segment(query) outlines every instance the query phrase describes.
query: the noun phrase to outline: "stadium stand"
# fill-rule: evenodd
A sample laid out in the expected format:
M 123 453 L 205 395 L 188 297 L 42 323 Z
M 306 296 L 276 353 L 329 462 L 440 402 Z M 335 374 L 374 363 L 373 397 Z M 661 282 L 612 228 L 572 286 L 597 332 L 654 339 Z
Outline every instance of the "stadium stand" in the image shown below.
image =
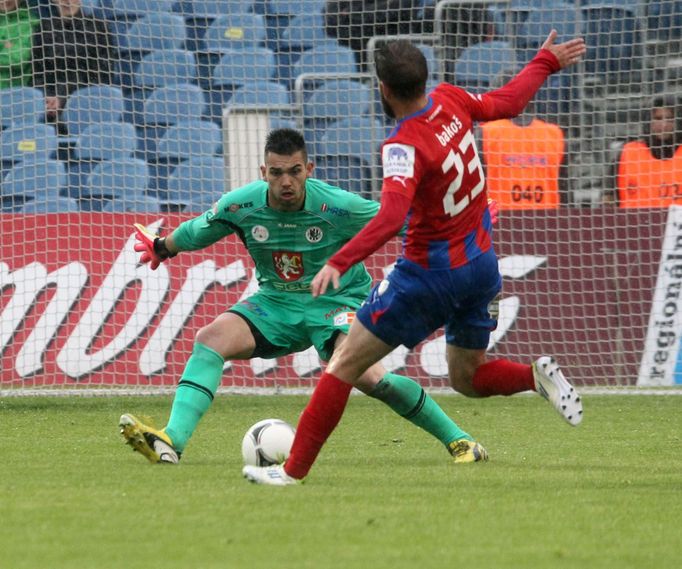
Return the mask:
M 2 111 L 0 114 L 0 126 L 4 128 L 42 122 L 45 115 L 45 99 L 42 91 L 32 87 L 19 86 L 4 89 L 0 89 L 0 108 Z
M 167 191 L 159 193 L 160 201 L 164 210 L 168 211 L 199 212 L 207 210 L 228 190 L 225 180 L 227 179 L 223 157 L 198 157 L 179 164 L 169 178 Z
M 120 122 L 123 118 L 125 107 L 125 102 L 122 90 L 118 87 L 103 85 L 96 85 L 79 89 L 73 92 L 67 100 L 64 113 L 64 120 L 66 124 L 69 136 L 77 137 L 88 125 L 104 122 Z
M 219 153 L 221 144 L 221 137 L 220 128 L 214 122 L 190 120 L 183 120 L 168 128 L 156 146 L 156 160 L 178 161 L 200 156 L 211 156 Z
M 42 161 L 35 161 L 23 162 L 10 169 L 3 179 L 0 188 L 0 206 L 3 211 L 16 211 L 28 202 L 38 199 L 42 201 L 48 201 L 59 196 L 59 192 L 66 186 L 67 178 L 65 167 L 61 161 L 53 160 L 46 160 Z
M 142 17 L 154 13 L 172 13 L 174 6 L 178 3 L 174 0 L 111 0 L 111 10 L 115 16 L 136 17 Z
M 44 162 L 51 158 L 54 158 L 57 150 L 58 140 L 54 126 L 39 123 L 37 124 L 25 124 L 11 127 L 0 132 L 0 159 L 3 169 L 22 161 Z
M 163 12 L 153 12 L 144 15 L 133 22 L 118 39 L 118 46 L 121 51 L 132 52 L 144 52 L 182 48 L 187 38 L 187 32 L 184 19 L 180 15 Z
M 264 17 L 258 14 L 234 13 L 216 18 L 207 29 L 200 50 L 209 53 L 221 53 L 228 50 L 258 47 L 264 45 L 266 34 Z
M 197 81 L 197 67 L 194 54 L 184 49 L 166 49 L 152 52 L 144 56 L 134 72 L 133 82 L 136 87 L 151 89 L 179 83 L 187 83 Z
M 380 121 L 366 117 L 354 117 L 350 119 L 344 119 L 327 129 L 321 140 L 315 157 L 316 169 L 315 176 L 346 189 L 360 194 L 370 199 L 377 196 L 378 190 L 377 151 L 384 136 L 384 127 Z
M 80 193 L 79 203 L 82 211 L 101 211 L 108 202 L 112 200 L 124 201 L 144 196 L 150 181 L 150 175 L 148 165 L 142 160 L 126 157 L 98 163 L 87 177 L 85 184 Z
M 510 68 L 514 68 L 518 65 L 517 60 L 517 53 L 508 41 L 494 40 L 473 45 L 465 49 L 455 63 L 454 68 L 454 79 L 456 84 L 473 92 L 480 92 L 488 89 L 491 80 L 501 72 Z

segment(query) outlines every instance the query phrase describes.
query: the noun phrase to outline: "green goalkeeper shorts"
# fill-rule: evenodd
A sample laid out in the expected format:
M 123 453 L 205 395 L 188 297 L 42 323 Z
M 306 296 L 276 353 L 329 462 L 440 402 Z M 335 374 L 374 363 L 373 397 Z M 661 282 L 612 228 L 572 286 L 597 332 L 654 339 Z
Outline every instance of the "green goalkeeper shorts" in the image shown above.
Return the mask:
M 278 357 L 305 350 L 313 345 L 322 361 L 329 361 L 333 351 L 333 341 L 339 332 L 347 334 L 357 309 L 366 298 L 366 290 L 359 294 L 348 294 L 324 295 L 314 298 L 308 293 L 295 294 L 261 290 L 252 296 L 232 306 L 229 310 L 242 316 L 254 326 L 271 345 L 265 351 L 259 350 L 258 356 L 266 358 Z

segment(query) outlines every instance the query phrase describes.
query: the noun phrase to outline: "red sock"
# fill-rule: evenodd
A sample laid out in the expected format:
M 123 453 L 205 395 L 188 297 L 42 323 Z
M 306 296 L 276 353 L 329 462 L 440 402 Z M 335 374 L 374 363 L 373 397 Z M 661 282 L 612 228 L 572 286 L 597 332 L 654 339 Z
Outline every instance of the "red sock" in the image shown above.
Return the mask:
M 352 386 L 343 382 L 333 375 L 325 372 L 321 376 L 310 400 L 303 412 L 297 426 L 297 429 L 290 455 L 285 464 L 284 470 L 288 475 L 301 480 L 307 475 L 322 447 L 335 428 L 342 416 L 348 400 Z
M 472 382 L 472 386 L 477 393 L 482 396 L 503 395 L 509 395 L 528 390 L 536 390 L 531 366 L 517 363 L 508 360 L 500 359 L 485 363 L 476 369 Z

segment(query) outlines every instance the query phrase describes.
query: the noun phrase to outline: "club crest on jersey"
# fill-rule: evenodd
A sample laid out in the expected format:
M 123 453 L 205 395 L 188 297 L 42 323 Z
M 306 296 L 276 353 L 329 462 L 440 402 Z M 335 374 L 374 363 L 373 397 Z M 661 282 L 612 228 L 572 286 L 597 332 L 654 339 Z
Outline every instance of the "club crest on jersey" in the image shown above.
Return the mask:
M 267 241 L 269 237 L 269 232 L 267 228 L 260 225 L 256 225 L 252 227 L 251 232 L 252 236 L 256 241 L 261 242 Z
M 413 146 L 393 143 L 384 145 L 382 152 L 383 174 L 384 178 L 395 176 L 411 178 L 414 174 L 415 150 Z
M 323 237 L 323 231 L 318 227 L 314 226 L 307 229 L 305 233 L 305 236 L 308 242 L 313 243 L 318 243 Z
M 272 253 L 274 267 L 279 277 L 283 280 L 288 282 L 298 280 L 303 274 L 303 263 L 302 254 L 298 252 L 284 251 L 277 251 Z
M 344 312 L 346 313 L 337 314 L 334 318 L 334 325 L 338 326 L 351 325 L 355 317 L 356 312 Z

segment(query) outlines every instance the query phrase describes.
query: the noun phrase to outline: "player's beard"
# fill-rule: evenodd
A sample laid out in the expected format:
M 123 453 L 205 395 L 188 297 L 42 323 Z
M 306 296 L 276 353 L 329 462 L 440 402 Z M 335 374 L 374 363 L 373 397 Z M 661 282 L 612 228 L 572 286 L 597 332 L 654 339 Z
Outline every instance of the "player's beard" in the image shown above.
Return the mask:
M 386 98 L 384 96 L 382 92 L 380 95 L 381 100 L 382 108 L 384 112 L 389 118 L 394 119 L 396 118 L 395 112 L 394 112 Z

